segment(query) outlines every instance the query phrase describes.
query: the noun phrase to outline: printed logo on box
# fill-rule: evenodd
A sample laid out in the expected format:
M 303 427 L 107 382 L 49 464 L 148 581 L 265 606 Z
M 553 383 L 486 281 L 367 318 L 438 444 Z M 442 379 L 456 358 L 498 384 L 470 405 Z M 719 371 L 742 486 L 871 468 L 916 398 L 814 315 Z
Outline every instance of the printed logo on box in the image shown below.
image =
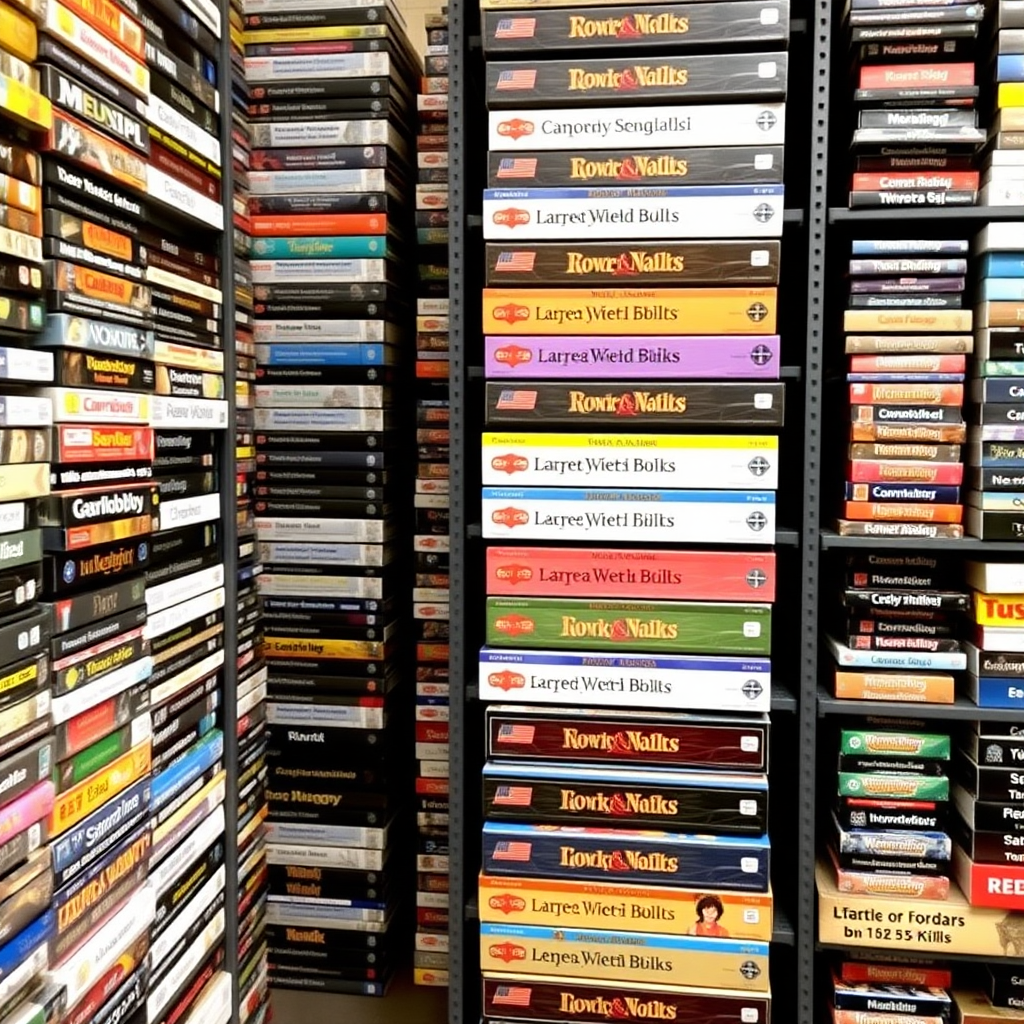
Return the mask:
M 516 689 L 524 688 L 526 683 L 525 675 L 505 670 L 497 673 L 490 673 L 488 676 L 488 684 L 493 687 L 500 689 L 506 692 Z
M 535 129 L 534 123 L 520 118 L 514 118 L 507 121 L 498 122 L 497 131 L 499 135 L 516 140 L 534 133 Z
M 498 579 L 515 585 L 526 582 L 531 582 L 534 576 L 534 572 L 532 568 L 524 565 L 512 564 L 513 565 L 501 566 L 495 570 L 495 574 Z
M 517 526 L 529 524 L 529 515 L 527 511 L 518 509 L 511 507 L 494 511 L 491 517 L 493 523 L 506 526 L 510 528 Z
M 494 356 L 496 362 L 505 364 L 511 367 L 515 367 L 519 365 L 524 365 L 532 362 L 533 356 L 532 351 L 521 346 L 512 344 L 503 346 L 495 351 Z
M 490 946 L 488 952 L 491 958 L 500 960 L 506 963 L 511 963 L 519 961 L 524 961 L 526 958 L 526 948 L 512 943 L 503 943 Z
M 525 471 L 529 468 L 529 460 L 523 456 L 510 453 L 508 454 L 494 457 L 491 461 L 492 468 L 499 472 L 504 472 L 511 475 L 516 472 Z
M 492 217 L 493 222 L 498 225 L 507 227 L 511 229 L 521 225 L 525 225 L 530 223 L 531 217 L 530 213 L 526 210 L 518 208 L 508 208 L 508 209 L 496 211 Z
M 526 909 L 526 902 L 522 897 L 518 897 L 511 894 L 502 894 L 489 897 L 489 906 L 493 909 L 506 914 L 521 912 Z
M 534 620 L 525 616 L 513 614 L 497 618 L 494 623 L 494 628 L 498 631 L 511 636 L 531 634 L 535 631 L 536 625 Z
M 508 303 L 504 305 L 495 307 L 492 313 L 493 318 L 501 322 L 513 323 L 528 320 L 530 315 L 529 311 L 529 307 L 512 303 Z

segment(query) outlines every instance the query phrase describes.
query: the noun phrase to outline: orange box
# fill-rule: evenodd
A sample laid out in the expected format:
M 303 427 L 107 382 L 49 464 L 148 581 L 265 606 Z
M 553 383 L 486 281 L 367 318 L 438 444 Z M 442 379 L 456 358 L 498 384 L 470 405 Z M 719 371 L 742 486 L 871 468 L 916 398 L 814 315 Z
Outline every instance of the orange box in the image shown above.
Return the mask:
M 290 237 L 348 235 L 383 235 L 387 233 L 387 216 L 383 214 L 327 214 L 321 215 L 303 215 L 291 216 L 257 215 L 250 217 L 248 225 L 253 236 L 285 236 Z
M 1024 302 L 1010 301 L 988 301 L 980 304 L 978 308 L 978 327 L 1014 327 L 1024 325 Z
M 864 422 L 852 422 L 850 440 L 857 441 L 921 442 L 932 443 L 964 443 L 968 434 L 966 424 L 941 424 L 937 425 Z
M 776 332 L 777 288 L 590 289 L 586 288 L 548 289 L 483 289 L 483 330 L 486 335 L 574 336 L 643 335 L 724 335 L 728 336 L 771 335 Z
M 836 670 L 834 678 L 834 696 L 840 699 L 918 703 L 952 704 L 955 699 L 955 677 L 948 673 L 915 673 L 899 671 L 858 671 Z
M 142 26 L 109 0 L 64 0 L 64 5 L 73 11 L 112 42 L 126 50 L 141 60 L 145 60 L 145 36 Z
M 961 523 L 964 506 L 948 504 L 921 504 L 894 502 L 865 502 L 847 501 L 844 507 L 844 518 L 852 520 L 931 522 L 944 523 Z
M 964 398 L 964 387 L 962 383 L 946 384 L 911 383 L 866 383 L 854 382 L 849 385 L 849 396 L 851 404 L 871 404 L 933 406 L 962 406 Z

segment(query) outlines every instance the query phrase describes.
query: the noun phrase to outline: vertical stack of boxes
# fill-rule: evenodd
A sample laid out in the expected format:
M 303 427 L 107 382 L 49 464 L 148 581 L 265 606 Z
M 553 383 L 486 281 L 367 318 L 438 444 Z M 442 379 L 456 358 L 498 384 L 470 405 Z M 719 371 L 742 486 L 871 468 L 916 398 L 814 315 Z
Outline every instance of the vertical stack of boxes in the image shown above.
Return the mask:
M 994 109 L 988 143 L 980 162 L 981 178 L 981 203 L 990 206 L 1024 206 L 1024 16 L 1015 3 L 998 0 L 990 8 L 994 58 L 993 74 L 994 92 Z
M 414 977 L 417 984 L 442 985 L 447 984 L 448 866 L 448 700 L 449 610 L 448 537 L 449 481 L 448 302 L 447 281 L 431 270 L 447 266 L 448 210 L 441 191 L 426 191 L 416 205 L 434 204 L 432 208 L 417 209 L 417 261 L 421 271 L 417 292 L 416 435 L 418 458 L 415 477 L 414 580 L 413 600 L 416 635 L 416 736 L 417 919 Z M 417 138 L 417 187 L 447 190 L 448 174 L 448 21 L 446 12 L 426 15 L 426 53 L 418 103 L 420 120 Z
M 951 983 L 949 971 L 910 964 L 896 964 L 889 970 L 886 965 L 867 962 L 844 962 L 832 970 L 830 1007 L 833 1024 L 880 1024 L 884 1020 L 897 1024 L 923 1020 L 946 1021 L 951 1020 L 953 1002 L 948 989 Z
M 1019 540 L 1024 520 L 1019 504 L 1024 493 L 1024 305 L 1024 222 L 991 222 L 974 240 L 978 277 L 974 314 L 976 359 L 971 387 L 972 411 L 971 416 L 966 527 L 969 534 L 984 540 L 1007 541 Z
M 927 554 L 878 554 L 850 555 L 836 631 L 827 641 L 835 659 L 834 696 L 844 699 L 944 703 L 951 704 L 956 699 L 956 675 L 967 667 L 967 657 L 960 635 L 963 616 L 970 606 L 969 595 L 956 588 L 947 562 Z M 877 447 L 914 448 L 922 452 L 934 445 L 894 446 Z
M 1022 831 L 1018 826 L 1024 814 L 1024 787 L 1020 786 L 1021 766 L 1024 761 L 1024 742 L 1013 722 L 970 722 L 955 756 L 956 783 L 952 794 L 958 812 L 953 824 L 956 841 L 954 864 L 958 883 L 971 905 L 1021 910 L 1024 906 L 1020 892 L 1024 886 L 1024 867 L 1021 862 Z
M 1020 910 L 1024 904 L 1019 894 L 1024 887 L 1020 849 L 1024 834 L 1024 788 L 1020 783 L 1024 751 L 1019 728 L 1012 713 L 1024 709 L 1024 574 L 1019 563 L 967 562 L 966 580 L 973 589 L 973 631 L 967 644 L 968 666 L 966 693 L 979 707 L 1006 710 L 1005 720 L 969 721 L 956 756 L 953 798 L 957 809 L 954 860 L 957 882 L 972 905 Z
M 898 240 L 854 240 L 850 265 L 851 293 L 843 318 L 849 364 L 850 445 L 844 502 L 836 530 L 844 536 L 912 536 L 957 538 L 963 536 L 961 444 L 967 434 L 962 412 L 967 351 L 971 352 L 972 311 L 962 307 L 968 243 L 958 240 Z
M 949 892 L 952 849 L 949 826 L 951 740 L 949 734 L 889 728 L 883 720 L 880 728 L 842 728 L 839 746 L 837 799 L 829 850 L 840 892 L 944 900 Z M 867 1009 L 850 1004 L 842 1008 L 837 1000 L 834 1008 Z
M 869 0 L 853 0 L 844 14 L 851 36 L 854 124 L 851 151 L 854 157 L 848 197 L 850 208 L 905 208 L 974 206 L 979 200 L 980 173 L 975 167 L 975 154 L 987 136 L 979 122 L 977 73 L 975 63 L 984 5 L 959 5 L 938 11 L 934 5 L 910 0 L 880 7 Z
M 0 282 L 4 311 L 0 341 L 0 653 L 0 860 L 0 1004 L 26 1016 L 41 1005 L 51 1017 L 63 1008 L 63 989 L 40 980 L 49 963 L 56 918 L 50 908 L 55 882 L 48 839 L 55 794 L 52 772 L 56 745 L 50 714 L 51 636 L 54 622 L 49 608 L 41 604 L 44 554 L 37 507 L 50 491 L 52 405 L 47 398 L 29 395 L 29 389 L 54 380 L 54 355 L 31 348 L 43 323 L 43 280 L 41 163 L 37 154 L 11 138 L 22 126 L 39 131 L 51 124 L 50 104 L 38 94 L 39 73 L 27 63 L 36 57 L 38 6 L 30 3 L 0 10 L 5 31 L 0 56 L 0 79 L 4 87 L 0 113 L 3 135 L 0 158 L 5 206 L 0 235 Z
M 44 10 L 41 81 L 59 108 L 44 143 L 44 273 L 50 314 L 39 342 L 54 351 L 56 386 L 46 391 L 55 421 L 51 495 L 43 509 L 45 558 L 43 587 L 52 610 L 52 710 L 57 732 L 54 778 L 58 793 L 50 823 L 56 914 L 49 981 L 63 987 L 66 1012 L 72 1018 L 94 1012 L 111 999 L 125 1000 L 129 1013 L 146 1001 L 149 974 L 144 965 L 155 901 L 145 882 L 151 858 L 150 810 L 152 739 L 149 684 L 152 671 L 143 573 L 151 562 L 151 535 L 158 527 L 159 495 L 153 484 L 153 433 L 149 426 L 156 380 L 147 262 L 139 218 L 146 208 L 149 137 L 144 114 L 149 84 L 141 25 L 112 4 L 107 29 L 124 47 L 96 29 L 94 18 L 73 5 L 48 4 Z M 123 987 L 94 998 L 91 991 L 121 954 L 127 961 Z
M 268 885 L 264 823 L 268 812 L 266 794 L 266 666 L 262 654 L 262 605 L 257 585 L 261 571 L 255 525 L 256 480 L 255 407 L 257 394 L 255 344 L 253 329 L 255 300 L 250 263 L 249 186 L 248 176 L 251 160 L 250 96 L 244 69 L 244 20 L 241 0 L 232 0 L 229 10 L 232 68 L 231 150 L 233 167 L 234 325 L 236 367 L 236 478 L 238 538 L 237 651 L 238 818 L 239 1024 L 260 1024 L 269 1011 L 265 919 Z
M 966 581 L 973 590 L 973 620 L 975 624 L 969 640 L 964 643 L 967 659 L 965 694 L 981 707 L 1014 711 L 1024 708 L 1024 660 L 1020 656 L 1024 649 L 1019 611 L 1020 594 L 1024 594 L 1024 575 L 1018 565 L 1010 563 L 968 562 L 966 566 Z
M 258 379 L 255 425 L 257 469 L 256 518 L 262 574 L 264 653 L 268 665 L 267 760 L 269 899 L 267 908 L 269 975 L 272 985 L 356 994 L 383 995 L 396 961 L 391 927 L 401 894 L 391 850 L 399 838 L 395 689 L 401 657 L 396 563 L 399 531 L 400 399 L 392 390 L 403 345 L 411 344 L 412 307 L 401 246 L 413 246 L 411 191 L 417 67 L 397 10 L 388 2 L 331 7 L 309 0 L 245 0 L 244 37 L 252 143 L 248 181 Z
M 731 719 L 679 711 L 767 711 L 775 557 L 720 548 L 774 543 L 778 437 L 784 415 L 775 306 L 782 227 L 782 170 L 789 8 L 769 2 L 515 9 L 515 3 L 481 3 L 488 117 L 488 187 L 483 198 L 485 397 L 482 471 L 487 600 L 479 682 L 487 713 L 480 949 L 486 1018 L 514 1020 L 582 1013 L 609 1017 L 620 1000 L 669 1016 L 732 1014 L 755 1023 L 769 1014 L 768 948 L 772 927 L 767 828 L 767 719 L 762 715 Z M 685 543 L 718 547 L 703 552 L 651 546 Z
M 186 1014 L 228 1018 L 233 1010 L 233 982 L 225 970 L 224 935 L 228 915 L 225 799 L 224 730 L 233 728 L 233 709 L 223 706 L 223 680 L 235 668 L 225 647 L 225 596 L 226 558 L 221 523 L 234 466 L 221 460 L 225 431 L 230 430 L 224 373 L 224 304 L 233 300 L 233 283 L 221 261 L 221 237 L 225 224 L 221 136 L 228 113 L 221 109 L 218 82 L 231 71 L 219 65 L 220 38 L 229 29 L 216 5 L 192 0 L 185 4 L 141 5 L 135 13 L 145 28 L 151 90 L 146 104 L 152 157 L 147 186 L 150 201 L 143 236 L 150 258 L 146 279 L 151 289 L 157 370 L 152 422 L 155 430 L 154 471 L 159 487 L 159 533 L 154 536 L 147 575 L 147 631 L 154 661 L 150 695 L 154 727 L 153 747 L 151 892 L 156 901 L 151 937 L 148 1019 L 163 1022 Z

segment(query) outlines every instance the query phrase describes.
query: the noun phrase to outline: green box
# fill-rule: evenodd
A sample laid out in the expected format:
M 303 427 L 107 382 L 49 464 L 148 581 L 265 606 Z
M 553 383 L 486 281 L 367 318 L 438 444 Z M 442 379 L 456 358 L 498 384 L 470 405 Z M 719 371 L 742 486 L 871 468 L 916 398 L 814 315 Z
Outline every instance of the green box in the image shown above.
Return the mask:
M 872 730 L 842 729 L 840 754 L 848 754 L 860 757 L 877 757 L 949 760 L 951 756 L 951 740 L 949 735 L 897 730 Z
M 840 796 L 869 799 L 879 799 L 945 801 L 949 800 L 949 779 L 945 776 L 934 776 L 873 772 L 853 773 L 841 771 L 838 775 L 838 792 Z
M 680 654 L 769 655 L 771 642 L 771 606 L 767 604 L 745 604 L 698 602 L 657 602 L 593 601 L 557 598 L 487 598 L 487 644 L 499 647 L 521 647 L 586 651 L 641 652 Z

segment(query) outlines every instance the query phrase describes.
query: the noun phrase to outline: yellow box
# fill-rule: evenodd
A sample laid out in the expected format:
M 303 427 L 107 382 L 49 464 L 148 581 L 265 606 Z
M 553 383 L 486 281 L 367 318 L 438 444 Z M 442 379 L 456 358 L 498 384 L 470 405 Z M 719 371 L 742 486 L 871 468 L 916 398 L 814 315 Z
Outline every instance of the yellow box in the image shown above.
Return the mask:
M 973 314 L 971 310 L 956 309 L 940 310 L 887 310 L 849 309 L 844 312 L 843 330 L 852 333 L 863 332 L 874 333 L 885 332 L 908 333 L 953 332 L 969 331 L 973 329 Z
M 529 335 L 533 336 L 568 335 L 620 336 L 653 335 L 772 335 L 776 332 L 777 310 L 777 288 L 607 289 L 570 288 L 566 289 L 483 289 L 483 332 L 488 335 Z
M 480 923 L 481 971 L 521 972 L 536 975 L 689 986 L 760 992 L 769 991 L 768 943 L 720 939 L 711 942 L 703 938 L 617 931 Z
M 388 27 L 384 25 L 339 26 L 310 27 L 258 29 L 243 31 L 243 41 L 245 45 L 253 45 L 296 42 L 346 40 L 352 39 L 383 38 L 388 37 Z
M 1024 956 L 1024 914 L 970 906 L 955 884 L 951 885 L 949 898 L 945 900 L 910 899 L 849 895 L 838 891 L 829 866 L 819 861 L 816 871 L 818 898 L 818 939 L 821 943 L 858 948 L 897 950 L 908 956 L 972 955 L 995 959 Z
M 58 795 L 50 818 L 50 834 L 54 837 L 72 827 L 137 780 L 149 773 L 151 766 L 151 742 L 148 738 L 144 743 L 138 745 L 70 790 Z
M 983 626 L 1018 628 L 1024 627 L 1024 595 L 987 594 L 976 591 L 974 595 L 974 621 Z
M 1012 107 L 1024 107 L 1024 83 L 1014 82 L 1012 83 L 1001 83 L 998 85 L 997 98 L 997 106 L 1001 108 Z
M 481 921 L 580 928 L 618 928 L 671 935 L 686 935 L 770 942 L 774 915 L 772 893 L 752 893 L 608 884 L 578 881 L 490 876 L 479 875 L 479 912 Z
M 50 101 L 40 93 L 8 76 L 0 75 L 0 108 L 13 119 L 32 130 L 49 130 L 53 123 L 52 107 Z

